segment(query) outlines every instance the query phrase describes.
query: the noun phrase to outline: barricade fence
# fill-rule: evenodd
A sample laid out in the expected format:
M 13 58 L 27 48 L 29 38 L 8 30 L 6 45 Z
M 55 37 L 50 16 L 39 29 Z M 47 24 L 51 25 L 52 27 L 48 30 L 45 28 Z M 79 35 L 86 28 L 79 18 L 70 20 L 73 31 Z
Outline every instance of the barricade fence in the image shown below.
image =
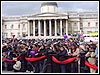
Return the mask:
M 26 67 L 26 68 L 25 72 L 26 70 L 31 71 L 33 71 L 35 73 L 61 73 L 61 69 L 62 70 L 64 69 L 62 68 L 64 64 L 65 67 L 64 67 L 66 71 L 64 72 L 67 73 L 86 73 L 86 72 L 90 73 L 89 68 L 92 68 L 98 70 L 98 66 L 94 65 L 90 63 L 86 60 L 85 60 L 84 61 L 80 59 L 84 59 L 86 58 L 84 57 L 78 57 L 79 58 L 78 62 L 76 59 L 78 58 L 76 57 L 66 56 L 66 59 L 62 61 L 60 61 L 57 57 L 56 59 L 57 55 L 55 55 L 49 54 L 51 55 L 47 54 L 49 55 L 44 55 L 37 57 L 30 57 L 32 58 L 25 57 L 25 59 L 27 63 L 24 67 Z M 12 72 L 13 68 L 12 66 L 13 66 L 15 62 L 13 59 L 11 60 L 7 58 L 3 58 L 2 61 L 2 70 L 9 70 L 7 71 L 11 70 Z M 21 55 L 17 56 L 19 57 L 15 57 L 18 58 L 20 59 Z M 23 64 L 22 62 L 21 64 Z M 56 66 L 56 70 L 55 68 Z

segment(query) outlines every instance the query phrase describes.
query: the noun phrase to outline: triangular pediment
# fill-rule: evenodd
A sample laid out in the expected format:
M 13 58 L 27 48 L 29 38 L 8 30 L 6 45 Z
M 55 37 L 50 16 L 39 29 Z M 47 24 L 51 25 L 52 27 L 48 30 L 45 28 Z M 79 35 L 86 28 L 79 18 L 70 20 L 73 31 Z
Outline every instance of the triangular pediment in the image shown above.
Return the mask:
M 55 13 L 43 13 L 39 14 L 33 15 L 35 17 L 53 17 L 51 16 L 55 17 L 53 16 L 57 17 L 62 16 L 67 16 L 67 14 L 63 14 Z

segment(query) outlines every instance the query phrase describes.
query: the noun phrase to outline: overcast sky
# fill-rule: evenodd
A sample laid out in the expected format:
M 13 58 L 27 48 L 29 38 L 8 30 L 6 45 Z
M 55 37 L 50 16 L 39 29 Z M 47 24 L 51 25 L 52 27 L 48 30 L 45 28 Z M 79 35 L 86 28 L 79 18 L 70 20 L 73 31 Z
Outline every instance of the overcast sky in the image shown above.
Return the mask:
M 2 0 L 2 15 L 4 16 L 19 15 L 34 14 L 38 13 L 36 14 L 40 13 L 40 7 L 42 2 L 34 2 L 36 1 L 30 2 L 10 2 L 12 1 L 8 2 L 3 2 Z M 98 9 L 98 2 L 81 2 L 83 1 L 77 2 L 72 2 L 74 1 L 70 2 L 66 1 L 67 2 L 57 2 L 58 6 L 58 12 L 71 11 L 83 12 L 84 11 L 97 11 Z

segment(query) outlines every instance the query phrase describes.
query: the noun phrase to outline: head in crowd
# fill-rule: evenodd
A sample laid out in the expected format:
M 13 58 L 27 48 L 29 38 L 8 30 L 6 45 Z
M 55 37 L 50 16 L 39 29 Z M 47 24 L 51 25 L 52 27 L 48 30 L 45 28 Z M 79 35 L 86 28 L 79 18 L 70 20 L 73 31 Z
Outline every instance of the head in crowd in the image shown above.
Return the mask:
M 65 49 L 63 45 L 61 46 L 60 47 L 60 51 L 64 51 Z

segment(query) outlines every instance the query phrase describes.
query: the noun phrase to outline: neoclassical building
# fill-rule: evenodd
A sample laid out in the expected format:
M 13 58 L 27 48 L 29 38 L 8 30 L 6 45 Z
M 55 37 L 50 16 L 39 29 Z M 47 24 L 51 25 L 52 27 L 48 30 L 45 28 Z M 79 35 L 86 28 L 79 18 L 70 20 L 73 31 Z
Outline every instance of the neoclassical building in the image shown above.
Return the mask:
M 2 19 L 2 33 L 5 39 L 6 38 L 11 38 L 13 34 L 17 38 L 46 38 L 62 38 L 65 33 L 68 34 L 72 34 L 80 32 L 80 33 L 83 32 L 85 34 L 89 34 L 87 33 L 98 31 L 98 13 L 97 11 L 93 12 L 69 12 L 59 13 L 57 10 L 58 6 L 56 2 L 43 2 L 41 5 L 41 13 L 37 14 L 28 15 L 20 16 L 3 16 Z

